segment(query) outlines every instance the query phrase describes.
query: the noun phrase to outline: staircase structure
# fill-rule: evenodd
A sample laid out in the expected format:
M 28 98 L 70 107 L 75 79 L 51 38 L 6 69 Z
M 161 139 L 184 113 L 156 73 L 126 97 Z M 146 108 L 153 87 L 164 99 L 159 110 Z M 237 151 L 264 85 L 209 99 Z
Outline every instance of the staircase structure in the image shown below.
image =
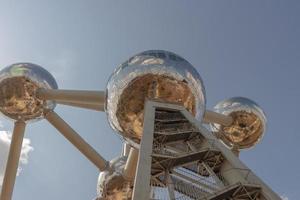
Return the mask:
M 182 106 L 151 101 L 148 101 L 145 106 L 144 127 L 144 132 L 141 142 L 139 158 L 133 193 L 133 200 L 142 200 L 147 199 L 158 200 L 162 199 L 181 200 L 278 200 L 281 198 L 275 193 L 246 166 L 241 162 L 236 154 L 229 149 L 207 129 L 188 112 Z

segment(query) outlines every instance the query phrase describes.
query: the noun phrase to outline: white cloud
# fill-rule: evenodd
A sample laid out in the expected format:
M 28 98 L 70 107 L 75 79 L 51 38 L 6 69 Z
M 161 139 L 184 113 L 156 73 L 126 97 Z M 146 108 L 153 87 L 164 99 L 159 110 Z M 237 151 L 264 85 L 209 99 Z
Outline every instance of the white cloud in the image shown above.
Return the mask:
M 287 199 L 289 198 L 284 195 L 282 195 L 281 198 L 283 200 L 289 200 Z
M 2 182 L 4 177 L 5 169 L 9 151 L 9 149 L 11 141 L 11 133 L 10 133 L 7 131 L 0 131 L 0 188 L 1 190 Z M 22 146 L 22 150 L 21 153 L 19 166 L 18 171 L 18 175 L 21 171 L 21 169 L 20 165 L 29 163 L 28 162 L 29 152 L 30 152 L 34 149 L 33 148 L 30 143 L 30 140 L 26 138 L 24 138 Z M 1 122 L 0 123 L 0 127 L 2 127 Z

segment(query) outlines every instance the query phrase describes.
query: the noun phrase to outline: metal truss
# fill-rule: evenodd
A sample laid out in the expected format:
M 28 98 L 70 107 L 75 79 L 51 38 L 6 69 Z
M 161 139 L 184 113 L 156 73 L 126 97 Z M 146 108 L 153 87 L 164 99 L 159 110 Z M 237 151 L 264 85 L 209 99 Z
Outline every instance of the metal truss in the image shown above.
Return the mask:
M 226 147 L 210 132 L 206 129 L 198 122 L 181 106 L 163 103 L 148 101 L 145 108 L 144 131 L 141 143 L 140 152 L 133 194 L 133 200 L 153 199 L 204 200 L 279 200 L 280 198 L 242 163 L 237 156 Z

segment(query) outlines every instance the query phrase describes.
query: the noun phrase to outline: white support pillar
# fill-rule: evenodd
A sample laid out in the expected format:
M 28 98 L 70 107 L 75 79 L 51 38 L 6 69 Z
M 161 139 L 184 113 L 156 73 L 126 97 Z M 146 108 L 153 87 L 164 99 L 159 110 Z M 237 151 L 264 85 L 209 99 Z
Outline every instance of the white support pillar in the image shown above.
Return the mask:
M 12 136 L 9 153 L 7 162 L 6 167 L 5 176 L 4 174 L 3 184 L 0 196 L 0 200 L 11 200 L 12 198 L 15 181 L 18 168 L 19 161 L 22 148 L 22 144 L 24 136 L 25 128 L 26 124 L 22 121 L 16 121 L 15 124 Z
M 132 200 L 149 200 L 150 196 L 150 189 L 151 171 L 152 157 L 151 157 L 153 145 L 154 130 L 155 110 L 155 109 L 150 101 L 147 101 L 145 105 L 144 114 L 144 122 L 143 133 L 140 145 L 140 150 L 139 155 L 136 175 L 135 180 Z

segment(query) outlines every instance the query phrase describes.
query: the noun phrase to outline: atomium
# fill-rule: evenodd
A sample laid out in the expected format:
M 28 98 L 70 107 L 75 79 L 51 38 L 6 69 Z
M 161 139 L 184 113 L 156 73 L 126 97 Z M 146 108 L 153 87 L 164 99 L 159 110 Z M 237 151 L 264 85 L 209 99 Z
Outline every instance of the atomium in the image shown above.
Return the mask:
M 128 200 L 134 198 L 146 197 L 149 185 L 154 189 L 160 187 L 164 188 L 168 187 L 169 197 L 175 200 L 175 189 L 178 193 L 190 195 L 195 192 L 188 187 L 186 192 L 181 189 L 188 184 L 182 182 L 183 178 L 188 181 L 191 179 L 199 181 L 198 175 L 206 180 L 214 178 L 213 184 L 223 186 L 223 182 L 214 176 L 223 172 L 222 164 L 229 152 L 223 145 L 218 145 L 220 152 L 214 149 L 209 140 L 219 141 L 204 130 L 201 123 L 210 123 L 214 134 L 233 151 L 253 147 L 262 137 L 266 128 L 266 121 L 264 113 L 256 103 L 246 98 L 240 97 L 231 98 L 216 105 L 215 111 L 206 110 L 205 90 L 201 77 L 191 64 L 181 57 L 171 52 L 159 50 L 150 50 L 135 55 L 116 69 L 108 81 L 106 91 L 66 90 L 58 90 L 57 83 L 49 72 L 37 65 L 29 63 L 18 63 L 7 67 L 0 72 L 0 112 L 9 118 L 15 121 L 10 150 L 4 179 L 0 194 L 0 199 L 11 200 L 21 152 L 26 122 L 31 122 L 44 118 L 52 125 L 89 160 L 101 171 L 99 176 L 97 188 L 97 200 Z M 72 106 L 106 112 L 111 127 L 115 130 L 126 140 L 122 156 L 108 162 L 53 110 L 57 104 Z M 153 141 L 144 139 L 140 147 L 143 130 L 145 104 L 146 100 L 151 100 L 155 108 L 169 107 L 165 114 L 161 115 L 157 109 L 154 118 L 150 117 L 145 119 L 152 123 L 146 123 L 145 130 L 154 137 Z M 225 167 L 232 166 L 240 169 L 243 165 L 231 158 Z M 195 173 L 197 180 L 183 174 L 187 171 Z M 158 168 L 149 169 L 152 158 Z M 208 189 L 215 194 L 213 186 L 210 182 Z M 174 125 L 182 121 L 184 125 L 179 128 Z M 186 164 L 193 164 L 190 168 L 181 168 Z M 180 116 L 175 114 L 177 110 L 181 112 Z M 231 181 L 226 174 L 225 181 Z M 157 173 L 151 180 L 152 172 Z M 191 124 L 199 129 L 190 128 Z M 201 135 L 201 139 L 197 140 L 195 138 Z M 147 190 L 139 190 L 141 186 Z M 150 179 L 148 184 L 144 179 Z M 151 147 L 155 155 L 150 152 Z M 157 140 L 158 136 L 164 139 Z M 152 196 L 156 192 L 152 190 Z M 152 143 L 156 149 L 152 148 Z M 199 199 L 197 195 L 194 199 Z
M 206 102 L 204 85 L 200 76 L 190 63 L 176 54 L 170 52 L 159 50 L 152 50 L 143 52 L 132 57 L 115 70 L 108 82 L 106 94 L 107 95 L 106 110 L 109 122 L 113 129 L 120 133 L 125 139 L 138 144 L 142 136 L 143 126 L 144 104 L 147 99 L 182 105 L 190 112 L 194 115 L 197 120 L 201 121 L 205 110 L 205 106 Z
M 232 117 L 233 123 L 229 126 L 224 126 L 219 124 L 213 123 L 211 125 L 213 131 L 217 133 L 217 135 L 228 147 L 238 149 L 242 149 L 249 148 L 253 146 L 258 143 L 263 136 L 266 128 L 266 118 L 264 113 L 260 107 L 256 103 L 251 100 L 247 98 L 241 97 L 235 97 L 223 101 L 217 104 L 214 108 L 215 112 L 216 112 Z
M 37 89 L 41 88 L 48 89 L 57 89 L 57 84 L 55 80 L 50 73 L 41 67 L 37 65 L 29 63 L 17 63 L 9 66 L 0 71 L 0 111 L 6 116 L 11 119 L 16 120 L 30 121 L 35 120 L 41 119 L 43 115 L 44 109 L 53 110 L 55 106 L 54 101 L 44 101 L 36 98 L 36 93 Z

